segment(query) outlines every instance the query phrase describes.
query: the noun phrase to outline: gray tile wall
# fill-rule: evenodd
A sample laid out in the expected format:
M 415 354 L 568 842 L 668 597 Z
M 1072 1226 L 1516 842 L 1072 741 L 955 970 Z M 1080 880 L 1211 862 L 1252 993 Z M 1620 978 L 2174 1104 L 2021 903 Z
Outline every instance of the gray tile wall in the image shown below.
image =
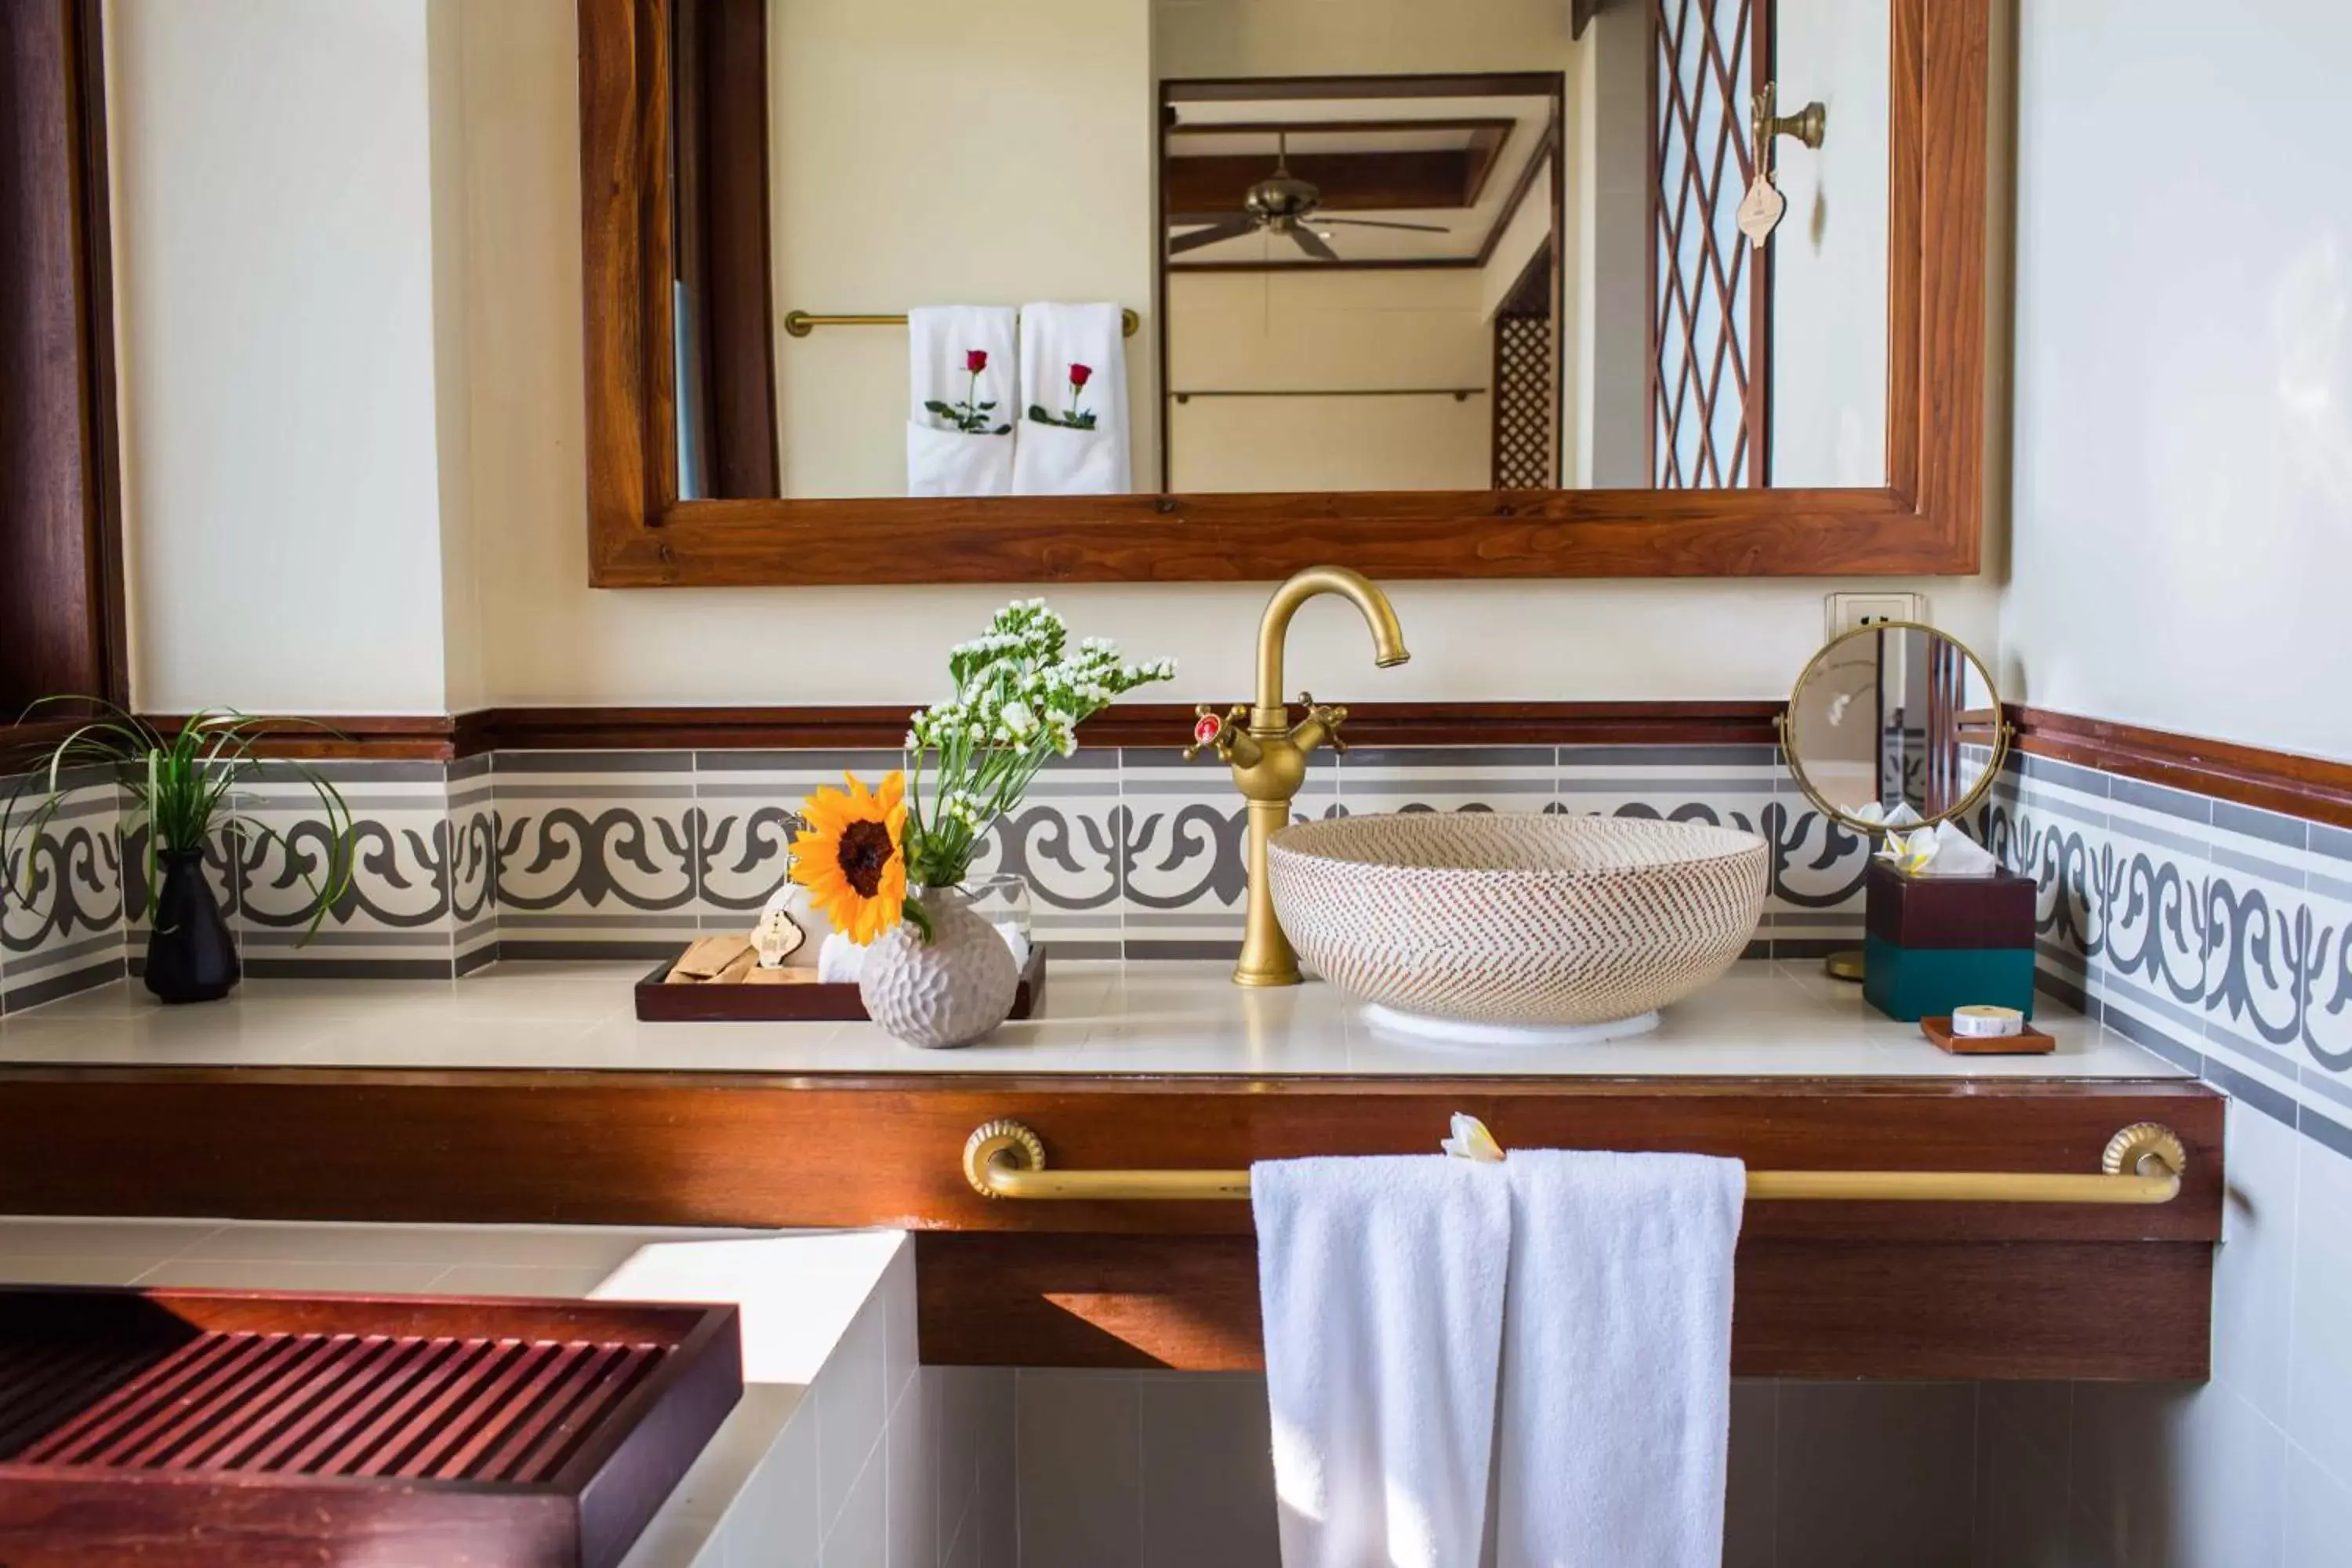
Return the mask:
M 1986 826 L 2005 860 L 2042 879 L 2040 956 L 2042 984 L 2229 1093 L 2227 1205 L 2216 1262 L 2211 1382 L 2201 1385 L 2051 1384 L 1986 1386 L 1978 1432 L 1979 1563 L 2095 1568 L 2320 1568 L 2352 1561 L 2352 833 L 2039 758 L 2023 758 L 1999 784 Z

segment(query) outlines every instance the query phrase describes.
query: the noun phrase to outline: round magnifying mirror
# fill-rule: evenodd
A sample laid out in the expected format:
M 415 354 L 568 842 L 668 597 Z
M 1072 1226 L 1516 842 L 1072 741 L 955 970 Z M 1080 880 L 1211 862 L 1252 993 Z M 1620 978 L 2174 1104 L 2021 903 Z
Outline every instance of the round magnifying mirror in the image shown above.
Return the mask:
M 1998 773 L 2010 741 L 1990 671 L 1969 647 L 1937 629 L 1916 623 L 1889 622 L 1856 628 L 1825 645 L 1801 674 L 1780 725 L 1790 772 L 1817 807 L 1849 827 L 1868 831 L 1935 823 L 1959 816 L 1978 804 Z

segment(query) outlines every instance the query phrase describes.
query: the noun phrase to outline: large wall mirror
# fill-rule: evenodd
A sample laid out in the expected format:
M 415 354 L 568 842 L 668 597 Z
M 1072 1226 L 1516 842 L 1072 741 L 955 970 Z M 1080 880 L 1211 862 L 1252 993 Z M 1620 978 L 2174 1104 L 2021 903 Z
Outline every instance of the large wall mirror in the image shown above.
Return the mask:
M 1977 564 L 1982 385 L 1985 0 L 1030 0 L 1012 8 L 904 0 L 581 0 L 593 567 L 599 584 L 1265 578 L 1329 555 L 1391 577 L 1963 572 Z M 1030 454 L 1083 446 L 1116 456 L 1055 468 Z

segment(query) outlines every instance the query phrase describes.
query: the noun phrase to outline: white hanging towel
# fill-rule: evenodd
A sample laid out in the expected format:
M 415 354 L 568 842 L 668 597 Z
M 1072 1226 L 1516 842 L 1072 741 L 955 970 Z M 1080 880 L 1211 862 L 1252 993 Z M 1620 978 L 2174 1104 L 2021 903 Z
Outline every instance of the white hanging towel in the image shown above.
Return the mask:
M 952 306 L 909 309 L 908 321 L 910 406 L 907 438 L 908 497 L 1002 496 L 1012 492 L 1014 440 L 1011 427 L 1016 418 L 1015 314 L 1006 307 Z
M 1015 494 L 1124 494 L 1131 490 L 1129 415 L 1121 310 L 1117 305 L 1030 303 L 1020 310 L 1020 398 L 1013 488 Z
M 1283 1568 L 1478 1568 L 1487 1509 L 1508 1243 L 1509 1197 L 1501 1168 L 1443 1156 L 1327 1158 L 1256 1163 L 1252 1176 Z
M 1722 1561 L 1727 1437 L 1733 1255 L 1745 1201 L 1741 1163 L 1696 1155 L 1513 1150 L 1503 1167 L 1511 1196 L 1511 1231 L 1496 1448 L 1496 1568 L 1717 1568 Z

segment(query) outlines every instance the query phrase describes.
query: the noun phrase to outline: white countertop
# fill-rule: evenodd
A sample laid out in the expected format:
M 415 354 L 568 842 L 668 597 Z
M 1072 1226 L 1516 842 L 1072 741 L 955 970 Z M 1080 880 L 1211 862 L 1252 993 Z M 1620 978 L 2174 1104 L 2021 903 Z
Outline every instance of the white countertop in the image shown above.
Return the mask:
M 1953 1058 L 1865 1005 L 1858 987 L 1829 979 L 1817 963 L 1741 963 L 1723 980 L 1670 1009 L 1654 1033 L 1591 1046 L 1496 1047 L 1439 1045 L 1381 1033 L 1365 1021 L 1360 1005 L 1322 983 L 1256 992 L 1232 986 L 1223 963 L 1064 962 L 1052 967 L 1044 1017 L 1005 1026 L 977 1047 L 939 1053 L 904 1046 L 869 1024 L 639 1023 L 631 990 L 647 966 L 632 963 L 503 963 L 461 981 L 256 980 L 222 1003 L 163 1008 L 135 985 L 112 985 L 0 1021 L 0 1064 L 283 1067 L 349 1068 L 660 1070 L 778 1074 L 998 1073 L 1263 1076 L 1897 1077 L 1981 1079 L 2181 1079 L 2179 1068 L 2043 997 L 2035 1020 L 2059 1042 L 2050 1056 Z

